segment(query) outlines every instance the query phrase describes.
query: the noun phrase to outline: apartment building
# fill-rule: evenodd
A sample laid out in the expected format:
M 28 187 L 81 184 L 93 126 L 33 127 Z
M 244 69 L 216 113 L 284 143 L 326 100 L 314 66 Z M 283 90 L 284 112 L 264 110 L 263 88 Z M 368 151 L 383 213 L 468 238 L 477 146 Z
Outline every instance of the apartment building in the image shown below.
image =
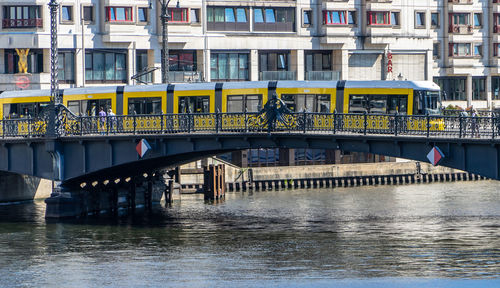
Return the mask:
M 268 1 L 182 0 L 172 0 L 169 7 L 168 38 L 171 82 L 208 81 L 287 80 L 363 80 L 382 79 L 435 80 L 446 93 L 446 103 L 483 108 L 494 108 L 496 103 L 500 106 L 500 74 L 498 61 L 500 54 L 500 0 L 272 0 Z M 117 85 L 161 82 L 161 7 L 159 0 L 59 0 L 60 7 L 58 16 L 59 76 L 61 88 L 97 85 Z M 44 89 L 50 87 L 50 25 L 49 0 L 1 0 L 0 5 L 0 91 L 19 89 Z M 24 56 L 28 67 L 21 67 L 19 60 Z M 151 72 L 139 77 L 132 77 L 144 71 Z

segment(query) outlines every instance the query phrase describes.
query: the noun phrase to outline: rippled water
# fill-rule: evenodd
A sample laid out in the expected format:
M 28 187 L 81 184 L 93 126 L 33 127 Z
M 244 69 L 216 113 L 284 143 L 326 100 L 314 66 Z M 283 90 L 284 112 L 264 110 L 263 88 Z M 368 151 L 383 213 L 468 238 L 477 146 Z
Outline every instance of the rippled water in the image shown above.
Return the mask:
M 420 185 L 343 188 L 332 190 L 300 190 L 228 194 L 225 202 L 213 205 L 205 204 L 201 195 L 183 195 L 183 199 L 169 208 L 157 208 L 153 213 L 117 219 L 99 218 L 53 223 L 44 221 L 44 202 L 0 206 L 0 287 L 144 287 L 148 286 L 189 287 L 388 287 L 500 287 L 500 182 L 483 181 Z

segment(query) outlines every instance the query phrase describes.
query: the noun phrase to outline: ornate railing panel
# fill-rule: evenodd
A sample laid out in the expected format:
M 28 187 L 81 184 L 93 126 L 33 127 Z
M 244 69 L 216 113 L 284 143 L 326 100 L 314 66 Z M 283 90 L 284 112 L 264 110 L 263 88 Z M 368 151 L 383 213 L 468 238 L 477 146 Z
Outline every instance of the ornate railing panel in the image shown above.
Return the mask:
M 58 137 L 85 136 L 90 135 L 94 136 L 120 134 L 163 134 L 186 133 L 291 133 L 372 134 L 403 136 L 441 137 L 454 138 L 484 138 L 493 139 L 500 138 L 500 118 L 495 114 L 485 117 L 444 116 L 440 115 L 404 115 L 400 114 L 386 115 L 360 114 L 320 113 L 300 112 L 296 113 L 290 112 L 279 99 L 272 99 L 259 113 L 197 113 L 153 115 L 128 115 L 81 117 L 74 115 L 62 105 L 56 107 L 57 114 L 56 129 Z M 9 119 L 1 120 L 0 131 L 0 137 L 4 138 L 25 137 L 46 137 L 49 113 L 43 110 L 38 117 L 32 118 Z

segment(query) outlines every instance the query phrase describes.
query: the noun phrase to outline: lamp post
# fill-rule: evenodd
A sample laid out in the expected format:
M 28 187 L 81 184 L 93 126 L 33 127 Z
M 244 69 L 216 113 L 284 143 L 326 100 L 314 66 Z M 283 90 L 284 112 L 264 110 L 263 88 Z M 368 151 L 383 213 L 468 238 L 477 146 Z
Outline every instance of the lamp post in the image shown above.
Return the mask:
M 171 0 L 159 0 L 161 7 L 161 15 L 160 17 L 162 21 L 162 47 L 161 60 L 162 82 L 164 84 L 169 82 L 169 61 L 168 38 L 168 21 L 170 17 L 168 13 L 168 6 Z M 180 8 L 179 0 L 177 0 L 176 8 Z
M 56 0 L 51 0 L 48 5 L 50 10 L 51 24 L 51 28 L 50 32 L 51 38 L 51 51 L 50 55 L 51 73 L 51 90 L 50 105 L 47 134 L 51 137 L 57 137 L 56 124 L 56 105 L 61 103 L 58 91 L 59 90 L 58 83 L 58 55 L 57 32 L 57 12 L 59 5 Z

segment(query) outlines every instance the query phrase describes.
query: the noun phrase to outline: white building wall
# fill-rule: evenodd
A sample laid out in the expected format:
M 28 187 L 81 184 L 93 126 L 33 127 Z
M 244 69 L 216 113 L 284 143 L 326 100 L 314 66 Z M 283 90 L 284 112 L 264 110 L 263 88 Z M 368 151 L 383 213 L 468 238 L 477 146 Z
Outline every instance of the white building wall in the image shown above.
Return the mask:
M 331 54 L 331 70 L 339 72 L 342 79 L 396 79 L 401 78 L 411 80 L 431 80 L 435 77 L 466 77 L 466 99 L 450 102 L 461 106 L 492 107 L 499 104 L 492 83 L 492 77 L 499 77 L 498 58 L 493 52 L 496 43 L 500 42 L 500 34 L 493 32 L 493 15 L 500 12 L 500 5 L 478 0 L 474 0 L 469 4 L 451 3 L 446 0 L 403 0 L 381 1 L 356 0 L 338 1 L 309 0 L 259 1 L 220 1 L 184 0 L 179 2 L 182 8 L 198 9 L 200 22 L 196 23 L 168 23 L 168 44 L 170 49 L 196 51 L 197 67 L 201 79 L 210 80 L 211 56 L 215 52 L 248 53 L 248 80 L 260 80 L 259 56 L 262 51 L 289 52 L 288 71 L 294 72 L 296 81 L 306 78 L 305 55 L 311 51 L 326 51 Z M 135 50 L 148 50 L 148 67 L 161 67 L 161 8 L 158 1 L 140 0 L 62 0 L 61 4 L 73 7 L 73 20 L 65 23 L 59 19 L 59 48 L 75 50 L 75 81 L 71 84 L 61 84 L 61 88 L 86 85 L 106 85 L 84 82 L 84 62 L 82 58 L 82 46 L 88 51 L 94 49 L 127 49 L 127 80 L 135 73 Z M 49 88 L 49 81 L 50 17 L 47 4 L 50 0 L 1 0 L 0 6 L 41 5 L 42 27 L 24 28 L 0 27 L 0 91 L 20 89 L 15 83 L 20 75 L 6 74 L 5 49 L 23 48 L 44 49 L 44 71 L 38 75 L 27 75 L 31 78 L 30 88 Z M 248 31 L 236 31 L 207 29 L 207 7 L 244 7 L 248 9 L 247 19 L 250 23 Z M 292 7 L 295 11 L 294 30 L 287 32 L 259 31 L 253 21 L 256 7 Z M 482 24 L 466 33 L 449 32 L 449 13 L 469 13 L 472 22 L 474 13 L 481 13 Z M 106 6 L 132 6 L 134 21 L 123 23 L 110 23 L 105 21 Z M 323 17 L 325 11 L 355 11 L 357 25 L 325 25 Z M 399 25 L 368 25 L 367 14 L 372 11 L 385 11 L 399 13 Z M 470 43 L 472 50 L 474 43 L 483 43 L 482 55 L 461 57 L 449 54 L 450 43 Z M 474 100 L 471 82 L 478 77 L 485 77 L 485 100 Z M 82 6 L 93 5 L 94 21 L 87 23 L 81 22 Z M 136 18 L 139 7 L 149 7 L 150 1 L 152 9 L 148 9 L 148 23 L 139 23 Z M 416 13 L 425 13 L 425 25 L 421 28 L 416 26 Z M 303 25 L 303 11 L 311 11 L 311 25 Z M 439 13 L 439 26 L 431 27 L 431 13 Z M 152 78 L 155 83 L 161 82 L 161 73 L 156 69 Z M 392 53 L 392 73 L 388 73 L 388 53 Z M 434 57 L 433 49 L 436 42 L 439 49 L 438 57 Z M 1 8 L 0 19 L 5 19 Z M 134 84 L 130 79 L 123 84 Z M 171 1 L 170 7 L 175 7 L 175 1 Z M 84 41 L 82 45 L 82 28 Z

